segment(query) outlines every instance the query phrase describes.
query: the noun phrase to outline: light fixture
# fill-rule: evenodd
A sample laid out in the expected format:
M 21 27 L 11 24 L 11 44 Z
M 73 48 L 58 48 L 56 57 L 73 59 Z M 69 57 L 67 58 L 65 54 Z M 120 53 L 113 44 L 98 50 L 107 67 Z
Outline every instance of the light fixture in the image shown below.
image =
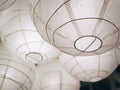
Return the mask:
M 120 0 L 4 0 L 0 0 L 0 35 L 1 42 L 3 46 L 0 46 L 0 90 L 9 90 L 7 89 L 16 90 L 77 90 L 81 89 L 80 87 L 84 82 L 88 83 L 92 86 L 92 84 L 88 82 L 93 82 L 100 83 L 96 81 L 102 80 L 112 74 L 112 73 L 120 63 L 119 54 L 120 53 L 119 48 L 120 41 L 119 37 L 120 31 L 119 32 L 120 24 L 120 11 L 119 13 L 120 5 Z M 37 82 L 33 83 L 35 79 Z M 60 49 L 63 52 L 59 52 Z M 34 68 L 31 66 L 37 66 Z M 81 80 L 83 83 L 80 84 Z M 60 62 L 61 64 L 57 63 Z
M 38 78 L 39 82 L 40 90 L 79 90 L 80 86 L 80 84 L 79 80 L 77 80 L 73 78 L 67 73 L 63 70 L 61 66 L 58 62 L 58 59 L 57 61 L 53 61 L 55 62 L 45 64 L 38 67 L 37 68 Z
M 116 50 L 112 50 L 110 51 L 100 55 L 92 56 L 85 56 L 87 57 L 82 56 L 84 57 L 80 56 L 76 57 L 63 53 L 64 54 L 60 55 L 59 59 L 60 63 L 62 63 L 63 68 L 70 74 L 77 79 L 81 81 L 90 82 L 96 82 L 101 80 L 107 77 L 115 70 L 118 65 L 118 62 L 116 58 L 115 51 Z
M 0 11 L 3 11 L 12 6 L 16 1 L 17 0 L 0 0 Z
M 118 45 L 119 37 L 119 26 L 120 20 L 119 15 L 120 17 L 120 12 L 118 12 L 120 8 L 120 1 L 118 0 L 70 0 L 52 0 L 52 2 L 49 0 L 30 0 L 33 10 L 32 16 L 36 27 L 39 32 L 44 39 L 60 50 L 68 54 L 76 56 L 89 56 L 99 54 L 101 54 L 110 50 L 114 48 Z
M 2 21 L 0 29 L 2 42 L 7 49 L 15 56 L 28 62 L 30 61 L 36 64 L 44 63 L 45 62 L 51 61 L 52 59 L 57 57 L 59 53 L 59 51 L 43 40 L 39 34 L 36 30 L 34 26 L 30 16 L 30 12 L 26 10 L 16 10 L 10 11 L 9 9 L 9 12 L 3 13 L 2 18 L 3 21 Z
M 0 43 L 0 90 L 31 90 L 31 89 L 33 85 L 33 83 L 35 79 L 35 72 L 33 68 L 34 68 L 33 65 L 26 63 L 20 60 L 18 60 L 12 57 L 11 56 L 4 48 Z

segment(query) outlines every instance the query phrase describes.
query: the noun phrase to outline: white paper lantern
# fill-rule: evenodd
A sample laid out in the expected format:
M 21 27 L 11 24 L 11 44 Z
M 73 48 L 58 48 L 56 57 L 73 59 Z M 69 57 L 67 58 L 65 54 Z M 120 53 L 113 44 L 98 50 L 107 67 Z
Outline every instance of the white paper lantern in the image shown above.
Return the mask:
M 33 68 L 32 65 L 28 64 L 16 59 L 12 58 L 8 52 L 0 45 L 0 90 L 31 90 L 35 77 L 35 73 Z
M 2 41 L 6 48 L 15 55 L 21 59 L 28 61 L 28 62 L 31 61 L 36 64 L 43 63 L 49 61 L 53 60 L 52 59 L 57 57 L 59 53 L 59 51 L 43 40 L 39 34 L 36 30 L 30 16 L 29 11 L 23 10 L 18 10 L 14 11 L 11 11 L 5 14 L 3 14 L 2 18 L 1 27 L 0 25 L 1 31 L 1 35 Z
M 17 0 L 0 0 L 0 11 L 3 11 L 12 6 L 16 1 Z
M 84 55 L 82 56 L 100 54 L 110 50 L 115 47 L 118 43 L 119 39 L 119 34 L 120 20 L 119 15 L 120 17 L 120 12 L 118 12 L 120 8 L 120 1 L 118 0 L 52 0 L 52 2 L 49 0 L 30 0 L 31 4 L 33 8 L 33 18 L 35 25 L 43 38 L 54 46 L 58 48 L 60 50 L 68 54 L 70 54 L 75 56 Z
M 116 68 L 118 66 L 118 62 L 117 62 L 115 54 L 115 50 L 111 50 L 113 51 L 110 51 L 106 53 L 99 55 L 93 56 L 79 57 L 81 56 L 75 57 L 71 56 L 63 53 L 59 58 L 61 60 L 59 60 L 62 64 L 63 68 L 67 71 L 74 77 L 79 80 L 89 82 L 94 82 L 99 81 L 105 78 L 111 74 Z
M 46 64 L 39 66 L 37 71 L 38 73 L 40 85 L 38 86 L 40 86 L 40 90 L 79 90 L 80 86 L 80 84 L 79 80 L 77 80 L 73 78 L 61 68 L 59 63 L 55 61 L 56 62 L 54 62 L 47 64 Z

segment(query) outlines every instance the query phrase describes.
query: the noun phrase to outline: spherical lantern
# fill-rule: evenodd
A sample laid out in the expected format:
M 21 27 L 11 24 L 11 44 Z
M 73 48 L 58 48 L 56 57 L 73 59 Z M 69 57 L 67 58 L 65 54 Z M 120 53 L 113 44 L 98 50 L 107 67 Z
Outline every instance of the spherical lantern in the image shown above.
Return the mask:
M 1 31 L 0 29 L 1 34 L 1 38 L 4 45 L 9 51 L 19 58 L 29 62 L 30 61 L 36 64 L 44 63 L 44 62 L 52 60 L 54 58 L 56 58 L 59 53 L 59 51 L 43 40 L 39 34 L 36 30 L 33 23 L 32 22 L 29 11 L 23 10 L 17 10 L 15 11 L 11 11 L 5 14 L 3 14 L 2 19 L 3 22 L 1 22 Z
M 59 60 L 62 64 L 63 68 L 67 71 L 74 77 L 79 80 L 87 82 L 94 82 L 99 81 L 105 78 L 111 74 L 116 68 L 118 65 L 118 63 L 115 56 L 115 50 L 111 50 L 113 51 L 110 51 L 106 53 L 99 55 L 93 56 L 79 57 L 81 56 L 76 57 L 68 55 L 63 53 L 59 58 L 61 60 Z
M 33 67 L 32 69 L 32 65 L 28 64 L 16 59 L 12 58 L 8 52 L 0 45 L 0 90 L 31 90 L 35 77 L 35 73 Z
M 60 50 L 68 54 L 76 56 L 87 56 L 99 54 L 106 52 L 112 49 L 118 44 L 119 38 L 119 26 L 120 20 L 119 15 L 120 17 L 120 12 L 118 12 L 120 8 L 120 1 L 118 0 L 52 0 L 52 2 L 49 0 L 30 0 L 33 11 L 32 15 L 35 25 L 37 29 L 40 33 L 43 38 L 54 46 L 58 48 Z
M 56 62 L 51 62 L 53 63 L 45 64 L 44 65 L 39 67 L 37 71 L 38 72 L 40 85 L 38 86 L 40 86 L 40 90 L 79 90 L 80 86 L 80 84 L 79 80 L 77 80 L 73 78 L 61 68 L 60 69 L 60 65 Z
M 0 0 L 0 11 L 3 11 L 12 6 L 16 1 L 17 0 Z

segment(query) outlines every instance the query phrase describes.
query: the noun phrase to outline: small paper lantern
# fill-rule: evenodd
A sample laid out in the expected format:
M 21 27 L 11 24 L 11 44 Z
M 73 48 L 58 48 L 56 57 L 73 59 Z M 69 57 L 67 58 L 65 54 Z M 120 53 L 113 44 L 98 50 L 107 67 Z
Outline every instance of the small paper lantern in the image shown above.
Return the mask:
M 9 53 L 0 45 L 0 90 L 31 90 L 35 77 L 35 73 L 33 68 L 32 65 L 26 63 L 11 57 Z
M 116 59 L 115 52 L 115 50 L 111 50 L 113 51 L 110 51 L 106 53 L 99 55 L 93 56 L 89 56 L 83 57 L 85 56 L 81 57 L 83 56 L 79 57 L 81 56 L 76 57 L 68 55 L 63 53 L 64 54 L 60 55 L 59 59 L 60 63 L 62 63 L 63 68 L 72 75 L 72 76 L 81 81 L 90 82 L 96 82 L 101 80 L 107 77 L 115 70 L 118 65 L 118 63 Z
M 17 0 L 0 0 L 0 11 L 3 11 L 12 6 L 16 1 Z
M 36 64 L 44 63 L 45 62 L 50 61 L 54 58 L 56 58 L 59 53 L 59 51 L 43 40 L 39 34 L 36 30 L 30 16 L 29 11 L 23 10 L 18 10 L 14 11 L 11 11 L 5 14 L 3 14 L 2 19 L 3 22 L 1 22 L 1 35 L 2 41 L 5 47 L 12 53 L 19 58 L 29 62 L 30 61 Z
M 79 80 L 77 80 L 73 78 L 68 74 L 61 68 L 59 63 L 55 61 L 54 62 L 42 65 L 39 66 L 37 70 L 39 78 L 40 85 L 38 86 L 40 86 L 40 90 L 79 90 L 80 86 L 80 84 Z
M 52 0 L 52 2 L 49 0 L 30 0 L 33 10 L 32 16 L 36 27 L 39 32 L 44 39 L 60 50 L 68 54 L 76 56 L 88 56 L 92 55 L 101 54 L 108 51 L 112 49 L 117 45 L 118 45 L 119 37 L 119 28 L 120 20 L 119 15 L 120 17 L 120 12 L 118 12 L 120 8 L 120 1 L 118 0 L 70 0 Z

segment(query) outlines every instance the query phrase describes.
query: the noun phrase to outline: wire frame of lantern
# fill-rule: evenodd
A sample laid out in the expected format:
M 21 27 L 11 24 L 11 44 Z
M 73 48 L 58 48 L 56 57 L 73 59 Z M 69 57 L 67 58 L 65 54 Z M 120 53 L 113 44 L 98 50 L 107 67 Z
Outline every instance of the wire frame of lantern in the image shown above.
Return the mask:
M 39 76 L 40 86 L 40 90 L 79 90 L 80 86 L 80 84 L 79 80 L 77 80 L 73 78 L 60 67 L 60 63 L 59 65 L 58 62 L 51 62 L 53 63 L 45 64 L 42 66 L 40 66 L 38 71 L 37 71 Z
M 29 1 L 27 0 L 16 0 L 14 4 L 15 5 L 13 5 L 6 10 L 3 11 L 2 13 L 3 13 L 13 10 L 30 10 Z
M 95 83 L 91 83 L 81 82 L 81 86 L 80 90 L 115 90 L 119 90 L 120 86 L 119 84 L 120 82 L 119 83 L 120 79 L 120 75 L 119 77 L 120 72 L 118 71 L 120 67 L 117 67 L 117 68 L 112 75 L 111 75 L 107 78 L 101 81 Z M 88 89 L 86 89 L 86 88 L 87 88 Z
M 1 24 L 1 35 L 2 41 L 6 48 L 16 56 L 26 61 L 30 61 L 36 64 L 44 63 L 45 62 L 50 61 L 54 58 L 56 58 L 59 53 L 59 51 L 55 48 L 51 46 L 51 45 L 44 41 L 36 30 L 30 16 L 29 11 L 23 10 L 18 10 L 14 11 L 11 11 L 2 16 L 3 22 Z
M 81 55 L 86 56 L 100 54 L 108 51 L 115 47 L 118 43 L 119 39 L 119 26 L 120 20 L 119 16 L 120 14 L 118 11 L 120 8 L 120 1 L 118 0 L 90 0 L 92 1 L 86 0 L 53 0 L 52 2 L 48 0 L 30 0 L 31 4 L 33 8 L 32 13 L 33 20 L 36 27 L 39 32 L 44 39 L 60 50 L 68 54 L 76 56 L 80 56 Z
M 116 46 L 115 52 L 116 50 L 116 58 L 118 62 L 119 65 L 120 63 L 120 44 L 117 48 Z
M 41 83 L 40 82 L 41 86 L 41 89 L 44 90 L 79 90 L 79 87 L 74 86 L 73 83 L 74 81 L 69 79 L 68 77 L 64 75 L 65 74 L 59 71 L 54 71 L 56 72 L 49 72 L 43 75 L 40 81 Z
M 12 58 L 8 52 L 0 45 L 0 90 L 31 90 L 35 77 L 35 73 L 33 67 L 32 69 L 32 65 L 28 64 L 16 59 Z
M 101 80 L 107 77 L 115 70 L 118 65 L 118 61 L 116 59 L 115 50 L 111 50 L 113 51 L 110 51 L 106 53 L 99 55 L 93 56 L 89 56 L 83 57 L 85 56 L 81 57 L 83 56 L 79 57 L 81 56 L 76 57 L 66 54 L 62 53 L 64 54 L 60 55 L 59 60 L 65 70 L 72 75 L 72 76 L 81 81 L 90 82 L 96 82 Z
M 5 10 L 12 6 L 16 1 L 17 0 L 0 0 L 0 11 L 4 11 Z

